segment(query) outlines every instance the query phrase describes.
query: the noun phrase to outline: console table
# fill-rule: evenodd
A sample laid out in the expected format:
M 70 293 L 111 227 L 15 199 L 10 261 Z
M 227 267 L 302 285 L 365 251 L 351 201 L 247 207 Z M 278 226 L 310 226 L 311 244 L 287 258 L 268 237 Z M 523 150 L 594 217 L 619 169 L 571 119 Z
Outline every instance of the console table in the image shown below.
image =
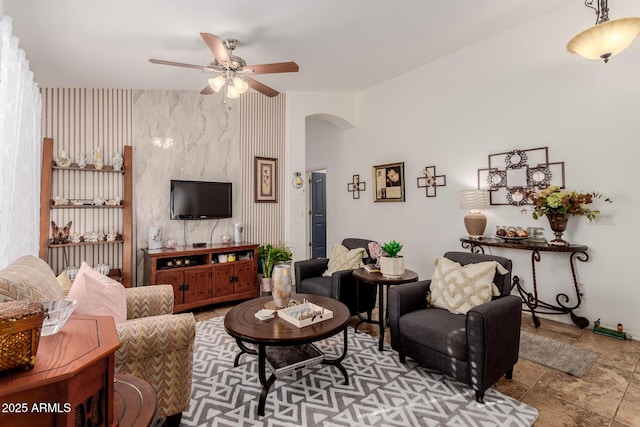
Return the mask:
M 531 313 L 533 322 L 536 328 L 540 326 L 540 321 L 536 314 L 569 314 L 574 324 L 582 329 L 589 325 L 589 320 L 575 314 L 574 310 L 580 306 L 582 298 L 576 277 L 575 260 L 586 262 L 590 259 L 587 250 L 587 246 L 581 245 L 570 245 L 566 246 L 552 245 L 545 242 L 532 242 L 525 240 L 508 242 L 501 239 L 485 238 L 478 240 L 464 237 L 460 239 L 463 248 L 468 249 L 475 253 L 484 253 L 484 247 L 494 247 L 507 249 L 526 250 L 531 251 L 531 262 L 533 282 L 533 293 L 523 289 L 517 276 L 513 276 L 512 290 L 516 286 L 521 297 Z M 564 293 L 556 294 L 556 305 L 539 300 L 536 273 L 536 263 L 541 262 L 541 252 L 548 252 L 565 253 L 569 255 L 569 262 L 577 301 L 575 305 L 570 304 L 569 296 Z

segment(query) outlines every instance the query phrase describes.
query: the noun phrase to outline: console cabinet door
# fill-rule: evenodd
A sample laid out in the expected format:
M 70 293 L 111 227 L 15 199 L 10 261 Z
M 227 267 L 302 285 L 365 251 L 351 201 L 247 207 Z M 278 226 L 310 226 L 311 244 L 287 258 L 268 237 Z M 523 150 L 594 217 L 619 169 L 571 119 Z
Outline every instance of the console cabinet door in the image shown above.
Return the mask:
M 170 284 L 173 286 L 174 294 L 174 306 L 179 304 L 183 304 L 184 300 L 182 286 L 184 282 L 184 276 L 182 271 L 158 271 L 156 274 L 156 284 Z
M 235 274 L 234 289 L 234 293 L 239 293 L 251 291 L 256 289 L 256 278 L 255 263 L 252 261 L 239 261 L 235 263 Z
M 212 266 L 212 279 L 213 297 L 219 297 L 233 294 L 233 268 L 231 264 L 219 264 Z
M 196 302 L 210 297 L 210 269 L 208 268 L 201 268 L 191 269 L 184 272 L 185 282 L 188 285 L 184 293 L 184 302 L 187 303 Z

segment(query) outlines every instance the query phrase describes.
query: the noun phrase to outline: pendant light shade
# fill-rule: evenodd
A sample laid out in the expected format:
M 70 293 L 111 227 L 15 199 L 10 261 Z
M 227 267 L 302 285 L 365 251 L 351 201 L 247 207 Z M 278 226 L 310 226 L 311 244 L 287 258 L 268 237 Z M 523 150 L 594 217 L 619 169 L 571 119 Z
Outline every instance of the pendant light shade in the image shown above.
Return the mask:
M 636 17 L 632 17 L 613 20 L 609 20 L 608 11 L 609 13 L 608 0 L 585 0 L 585 6 L 595 11 L 597 16 L 596 25 L 580 33 L 572 38 L 568 43 L 566 47 L 568 52 L 577 54 L 587 59 L 596 60 L 602 60 L 607 63 L 609 58 L 625 50 L 640 34 L 640 18 Z
M 572 38 L 567 45 L 567 51 L 577 54 L 587 59 L 596 60 L 603 60 L 608 63 L 609 58 L 625 50 L 640 34 L 640 18 L 632 17 L 628 17 L 604 22 L 596 25 L 580 33 Z

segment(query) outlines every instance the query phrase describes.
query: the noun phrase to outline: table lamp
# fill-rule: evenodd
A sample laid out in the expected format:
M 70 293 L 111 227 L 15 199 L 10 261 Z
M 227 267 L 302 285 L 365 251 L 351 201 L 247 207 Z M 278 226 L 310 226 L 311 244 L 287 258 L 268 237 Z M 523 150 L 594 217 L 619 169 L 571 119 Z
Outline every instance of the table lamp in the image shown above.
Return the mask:
M 469 209 L 469 213 L 464 218 L 464 222 L 468 235 L 470 239 L 481 239 L 485 230 L 487 222 L 487 218 L 479 209 L 489 207 L 489 193 L 485 190 L 462 190 L 460 194 L 460 208 Z

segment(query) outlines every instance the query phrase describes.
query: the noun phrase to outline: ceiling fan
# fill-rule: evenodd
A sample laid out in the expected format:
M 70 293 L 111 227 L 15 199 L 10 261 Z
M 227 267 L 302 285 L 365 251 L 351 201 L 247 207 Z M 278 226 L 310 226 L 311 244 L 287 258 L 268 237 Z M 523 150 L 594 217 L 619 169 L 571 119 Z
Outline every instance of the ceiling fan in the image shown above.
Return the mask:
M 254 65 L 247 65 L 244 59 L 232 54 L 238 44 L 236 39 L 223 39 L 208 33 L 199 33 L 214 55 L 214 60 L 205 66 L 155 59 L 149 59 L 150 63 L 192 68 L 207 72 L 218 73 L 216 77 L 209 79 L 209 84 L 199 93 L 206 95 L 218 92 L 227 84 L 227 97 L 234 98 L 247 91 L 249 87 L 267 96 L 272 97 L 278 95 L 280 92 L 250 77 L 250 75 L 292 72 L 298 72 L 299 66 L 294 62 L 288 62 Z

